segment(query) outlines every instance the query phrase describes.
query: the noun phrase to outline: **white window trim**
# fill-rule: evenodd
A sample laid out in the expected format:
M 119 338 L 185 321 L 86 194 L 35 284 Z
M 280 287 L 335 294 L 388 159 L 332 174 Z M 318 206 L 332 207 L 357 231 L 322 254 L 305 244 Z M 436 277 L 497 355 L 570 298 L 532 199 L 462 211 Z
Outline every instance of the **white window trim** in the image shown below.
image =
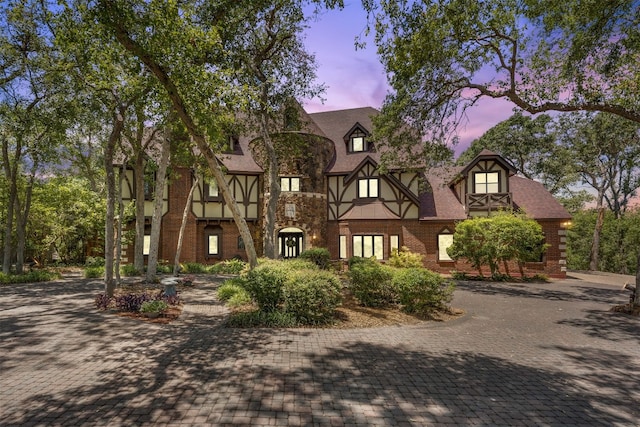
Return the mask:
M 357 187 L 358 198 L 378 198 L 380 193 L 379 182 L 379 178 L 359 178 L 358 181 L 358 189 Z M 365 195 L 362 194 L 364 191 Z
M 384 235 L 352 235 L 353 253 L 354 256 L 364 257 L 368 258 L 374 255 L 379 260 L 384 259 Z M 365 245 L 370 243 L 370 248 Z M 370 242 L 366 241 L 370 239 Z M 370 254 L 368 249 L 370 249 Z

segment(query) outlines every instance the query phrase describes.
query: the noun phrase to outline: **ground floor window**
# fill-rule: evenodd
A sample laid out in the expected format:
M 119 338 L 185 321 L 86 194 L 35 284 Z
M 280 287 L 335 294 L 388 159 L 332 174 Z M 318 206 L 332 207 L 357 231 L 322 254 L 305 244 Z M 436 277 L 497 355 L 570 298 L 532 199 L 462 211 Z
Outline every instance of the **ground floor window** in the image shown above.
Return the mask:
M 447 250 L 453 243 L 453 234 L 449 230 L 445 229 L 438 235 L 438 261 L 453 261 L 451 257 L 448 255 Z
M 352 237 L 353 241 L 353 256 L 369 258 L 374 256 L 378 259 L 383 259 L 383 235 L 355 235 Z
M 208 238 L 208 255 L 218 255 L 219 253 L 219 236 L 217 235 L 209 235 Z
M 339 258 L 341 259 L 345 259 L 348 257 L 347 252 L 347 236 L 343 235 L 339 235 Z
M 143 255 L 148 256 L 150 252 L 151 236 L 147 234 L 145 234 L 143 238 Z
M 394 250 L 400 250 L 399 235 L 390 235 L 389 239 L 390 241 L 390 252 Z
M 219 226 L 210 225 L 205 227 L 205 252 L 207 256 L 212 256 L 217 257 L 221 255 L 222 232 L 222 228 Z

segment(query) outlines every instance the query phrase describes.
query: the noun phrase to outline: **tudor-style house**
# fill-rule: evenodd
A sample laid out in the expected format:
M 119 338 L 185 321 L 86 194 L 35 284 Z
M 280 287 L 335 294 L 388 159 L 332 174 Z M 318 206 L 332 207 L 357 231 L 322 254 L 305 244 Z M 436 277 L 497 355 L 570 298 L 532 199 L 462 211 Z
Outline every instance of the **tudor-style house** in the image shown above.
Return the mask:
M 445 249 L 451 244 L 456 223 L 472 216 L 484 215 L 501 208 L 521 209 L 542 225 L 549 248 L 540 261 L 525 264 L 525 273 L 543 273 L 553 277 L 565 276 L 566 226 L 571 216 L 540 183 L 518 176 L 513 166 L 497 154 L 485 150 L 464 167 L 450 167 L 424 171 L 420 173 L 396 170 L 381 175 L 378 169 L 380 154 L 369 138 L 372 128 L 371 118 L 379 112 L 372 108 L 352 109 L 308 114 L 302 111 L 301 125 L 273 136 L 274 140 L 295 137 L 297 147 L 281 158 L 278 173 L 282 192 L 278 201 L 275 230 L 279 256 L 286 258 L 297 257 L 305 248 L 327 247 L 334 260 L 345 260 L 353 256 L 388 259 L 393 249 L 404 247 L 423 255 L 426 268 L 445 273 L 452 271 L 472 271 L 468 264 L 450 259 Z M 213 263 L 236 257 L 245 258 L 244 245 L 230 212 L 213 181 L 200 180 L 191 203 L 181 254 L 181 262 Z M 265 166 L 259 139 L 247 136 L 233 137 L 228 152 L 218 155 L 227 172 L 227 182 L 252 232 L 257 249 L 261 253 L 262 225 L 266 189 L 264 175 Z M 173 260 L 187 195 L 196 177 L 191 170 L 175 168 L 165 190 L 159 259 Z M 128 170 L 123 179 L 123 198 L 129 201 L 134 193 L 132 172 Z M 132 256 L 124 248 L 125 258 Z M 509 271 L 518 272 L 515 266 Z

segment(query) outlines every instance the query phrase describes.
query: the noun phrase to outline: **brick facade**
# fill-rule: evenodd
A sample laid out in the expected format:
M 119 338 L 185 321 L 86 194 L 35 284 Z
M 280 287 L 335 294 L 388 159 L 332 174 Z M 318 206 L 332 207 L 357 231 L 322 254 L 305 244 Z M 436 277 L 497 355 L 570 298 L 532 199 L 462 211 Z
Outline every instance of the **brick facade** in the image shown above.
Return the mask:
M 493 209 L 491 204 L 475 206 L 473 213 L 467 203 L 469 194 L 481 201 L 481 196 L 498 196 L 511 207 L 524 210 L 541 224 L 549 247 L 541 262 L 525 264 L 525 274 L 542 273 L 552 277 L 564 277 L 566 269 L 566 231 L 561 224 L 571 218 L 564 209 L 539 183 L 517 176 L 512 166 L 495 153 L 483 152 L 466 167 L 450 167 L 446 172 L 431 170 L 422 173 L 383 175 L 377 170 L 381 155 L 373 145 L 364 150 L 350 151 L 350 135 L 366 135 L 372 128 L 371 116 L 376 114 L 375 110 L 366 108 L 306 115 L 308 126 L 304 131 L 289 131 L 274 136 L 273 140 L 295 148 L 286 155 L 280 152 L 279 178 L 299 181 L 299 188 L 281 193 L 276 211 L 275 240 L 280 250 L 292 238 L 298 239 L 301 250 L 317 247 L 327 247 L 335 261 L 341 257 L 340 235 L 346 244 L 343 254 L 347 258 L 353 256 L 353 236 L 383 236 L 383 260 L 389 259 L 392 244 L 407 247 L 413 252 L 422 254 L 425 267 L 443 273 L 458 271 L 478 274 L 465 262 L 438 259 L 438 237 L 444 230 L 448 234 L 455 232 L 455 224 L 473 214 L 486 214 Z M 228 211 L 219 207 L 225 202 L 204 198 L 203 193 L 188 212 L 180 261 L 209 264 L 232 258 L 247 259 L 237 228 Z M 264 179 L 265 157 L 258 139 L 240 138 L 235 151 L 221 157 L 235 186 L 236 196 L 241 195 L 244 207 L 253 206 L 248 221 L 258 255 L 262 255 L 263 219 L 268 194 Z M 186 199 L 194 179 L 189 169 L 176 169 L 169 185 L 166 213 L 163 217 L 159 258 L 173 264 Z M 477 193 L 471 180 L 485 171 L 500 176 L 498 189 Z M 520 268 L 514 263 L 500 266 L 501 272 L 517 276 Z M 210 254 L 209 239 L 211 235 L 218 236 L 212 242 L 217 241 L 216 254 Z M 428 190 L 422 194 L 416 183 L 421 180 L 426 181 Z

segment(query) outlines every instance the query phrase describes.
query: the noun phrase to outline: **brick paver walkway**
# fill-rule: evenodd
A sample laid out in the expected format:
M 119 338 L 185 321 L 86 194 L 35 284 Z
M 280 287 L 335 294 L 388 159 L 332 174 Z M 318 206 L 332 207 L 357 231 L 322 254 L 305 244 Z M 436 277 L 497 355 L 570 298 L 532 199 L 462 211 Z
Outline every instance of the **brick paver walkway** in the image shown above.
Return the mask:
M 213 285 L 204 286 L 200 277 L 196 288 L 183 296 L 189 303 L 181 320 L 170 325 L 154 325 L 92 310 L 92 299 L 101 287 L 76 278 L 53 283 L 0 286 L 0 425 L 306 425 L 486 425 L 640 425 L 640 319 L 607 311 L 612 304 L 628 301 L 617 284 L 595 284 L 585 280 L 569 279 L 548 284 L 508 284 L 460 283 L 453 305 L 467 310 L 465 317 L 451 322 L 356 330 L 301 329 L 289 330 L 255 329 L 227 329 L 221 326 L 226 311 L 215 301 Z

